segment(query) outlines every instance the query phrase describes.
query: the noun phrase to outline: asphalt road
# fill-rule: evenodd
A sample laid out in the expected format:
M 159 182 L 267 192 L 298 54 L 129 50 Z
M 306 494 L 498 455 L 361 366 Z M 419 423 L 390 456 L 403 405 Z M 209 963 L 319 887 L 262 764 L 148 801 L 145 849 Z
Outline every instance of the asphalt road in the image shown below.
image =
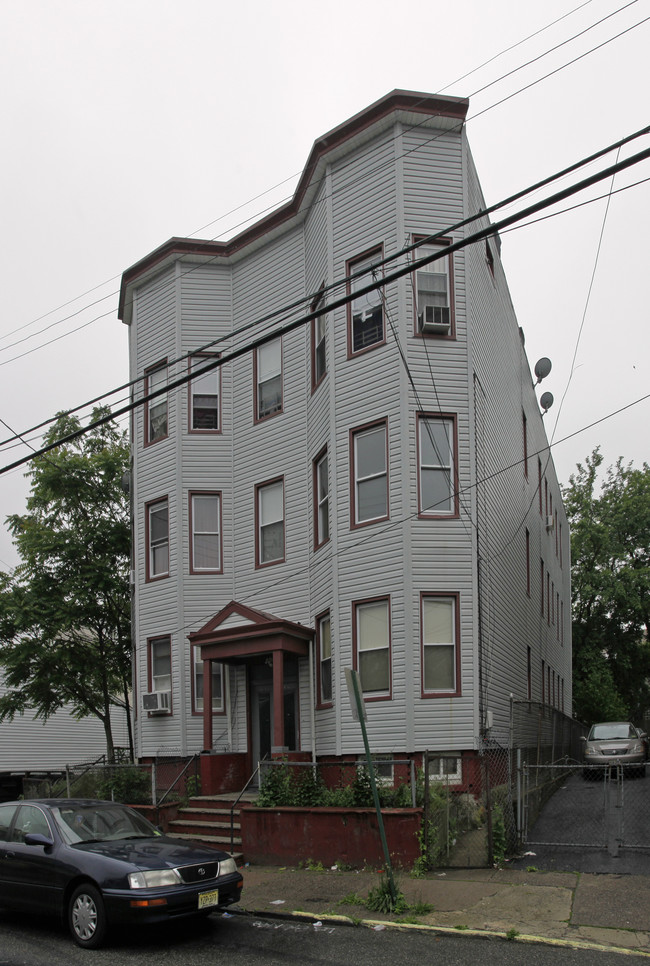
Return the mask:
M 81 950 L 56 923 L 35 921 L 25 917 L 16 917 L 0 909 L 0 966 L 140 966 L 212 966 L 216 963 L 235 963 L 239 966 L 331 966 L 413 966 L 466 966 L 478 962 L 483 966 L 594 966 L 623 966 L 631 957 L 610 951 L 576 950 L 568 948 L 464 936 L 441 936 L 431 932 L 399 931 L 388 928 L 378 931 L 363 927 L 322 925 L 286 920 L 272 920 L 236 915 L 226 918 L 217 915 L 196 923 L 187 921 L 162 928 L 121 931 L 115 934 L 106 948 L 93 951 Z
M 545 871 L 576 871 L 588 873 L 648 874 L 650 858 L 650 766 L 646 766 L 646 776 L 625 776 L 622 785 L 612 782 L 608 785 L 598 776 L 585 780 L 581 770 L 573 774 L 568 773 L 529 831 L 526 852 L 531 853 L 511 863 L 516 868 L 526 868 L 529 864 Z

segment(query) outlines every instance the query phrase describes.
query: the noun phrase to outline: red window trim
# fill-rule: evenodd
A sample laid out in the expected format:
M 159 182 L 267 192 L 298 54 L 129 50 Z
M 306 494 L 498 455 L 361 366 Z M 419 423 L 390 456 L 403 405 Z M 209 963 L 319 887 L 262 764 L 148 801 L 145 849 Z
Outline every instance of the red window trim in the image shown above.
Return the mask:
M 386 321 L 382 305 L 382 339 L 356 351 L 353 350 L 352 322 L 352 300 L 346 304 L 347 320 L 347 358 L 352 359 L 363 355 L 386 343 Z M 384 256 L 384 247 L 381 243 L 347 260 L 345 270 L 347 278 L 355 274 L 355 266 L 374 255 L 378 255 L 381 261 Z M 350 280 L 346 284 L 346 292 L 347 296 L 352 296 L 352 286 Z M 383 267 L 381 270 L 383 275 Z
M 144 407 L 144 444 L 145 448 L 161 442 L 165 439 L 169 438 L 169 421 L 170 417 L 169 400 L 169 395 L 167 395 L 167 434 L 152 441 L 149 437 L 149 400 L 146 401 Z M 168 359 L 166 358 L 148 367 L 144 371 L 145 382 L 144 387 L 144 393 L 146 397 L 149 392 L 149 380 L 152 373 L 163 369 L 168 370 Z
M 270 339 L 262 346 L 256 347 L 253 351 L 253 398 L 254 424 L 263 423 L 280 415 L 284 412 L 284 347 L 282 336 L 278 335 L 274 339 Z M 259 417 L 258 400 L 258 350 L 270 342 L 280 340 L 280 355 L 281 359 L 280 366 L 281 394 L 281 401 L 280 408 L 274 412 Z
M 324 381 L 327 374 L 327 337 L 325 337 L 326 359 L 324 372 L 318 380 L 316 377 L 316 327 L 319 320 L 316 318 L 311 320 L 310 335 L 311 376 L 311 393 L 313 394 Z M 310 308 L 311 312 L 317 311 L 322 302 L 324 305 L 325 287 L 324 280 L 312 302 Z M 327 315 L 324 311 L 320 317 L 324 319 L 326 324 Z
M 352 530 L 372 525 L 390 519 L 389 454 L 388 425 L 388 417 L 384 417 L 353 428 L 349 432 L 349 463 L 350 485 L 350 529 Z M 357 523 L 356 516 L 356 467 L 354 442 L 357 435 L 382 425 L 385 429 L 386 475 L 386 515 Z
M 388 611 L 388 659 L 389 687 L 387 692 L 373 693 L 366 695 L 362 695 L 363 701 L 367 703 L 392 700 L 392 638 L 391 605 L 390 595 L 380 595 L 352 601 L 353 659 L 353 669 L 359 671 L 358 651 L 357 609 L 361 606 L 386 600 Z
M 173 699 L 172 638 L 172 634 L 156 634 L 147 638 L 147 692 L 152 693 L 153 687 L 152 646 L 154 642 L 165 640 L 169 641 L 170 665 L 170 695 L 170 711 L 156 712 L 155 717 L 171 717 L 173 714 Z M 154 716 L 152 712 L 147 712 L 147 717 L 150 718 Z
M 323 701 L 321 693 L 321 652 L 320 647 L 321 643 L 320 636 L 320 627 L 323 619 L 329 618 L 330 622 L 330 642 L 331 640 L 331 631 L 332 621 L 330 609 L 326 609 L 315 617 L 315 621 L 316 633 L 315 637 L 316 641 L 316 671 L 317 685 L 316 708 L 319 709 L 331 708 L 333 705 L 333 698 Z M 330 658 L 332 670 L 333 670 L 333 657 Z
M 318 481 L 318 465 L 324 456 L 328 455 L 328 514 L 329 512 L 329 501 L 330 497 L 329 484 L 329 457 L 327 444 L 326 444 L 312 461 L 312 488 L 313 510 L 313 549 L 316 551 L 327 544 L 331 538 L 331 532 L 326 539 L 319 541 L 319 504 Z
M 436 699 L 462 696 L 461 665 L 460 616 L 460 596 L 459 592 L 439 591 L 421 591 L 420 596 L 420 673 L 421 699 Z M 424 600 L 432 598 L 454 599 L 454 628 L 455 638 L 454 647 L 456 688 L 452 691 L 448 690 L 440 691 L 426 691 L 424 684 L 424 654 L 425 644 L 423 634 L 423 608 Z
M 195 681 L 195 645 L 190 645 L 191 684 L 191 716 L 203 718 L 204 714 L 203 710 L 197 710 L 196 704 Z M 212 710 L 212 717 L 225 717 L 227 713 L 226 709 L 225 692 L 225 665 L 221 664 L 222 688 L 223 709 L 219 711 Z
M 170 576 L 171 568 L 171 555 L 169 517 L 169 500 L 168 495 L 165 495 L 145 503 L 145 583 L 152 583 L 166 579 Z M 167 503 L 168 511 L 168 567 L 167 572 L 155 575 L 151 574 L 150 566 L 151 558 L 150 533 L 150 509 L 156 505 L 156 504 Z
M 459 505 L 458 453 L 458 429 L 457 414 L 453 413 L 431 412 L 417 412 L 416 417 L 417 478 L 417 494 L 418 518 L 424 520 L 459 519 Z M 432 513 L 423 511 L 421 505 L 420 478 L 421 465 L 420 442 L 420 419 L 445 420 L 452 422 L 453 470 L 452 474 L 453 486 L 453 510 L 448 513 Z
M 192 379 L 188 383 L 188 432 L 193 435 L 202 436 L 213 436 L 222 434 L 222 415 L 221 411 L 222 393 L 221 366 L 216 369 L 218 382 L 217 421 L 218 424 L 216 429 L 201 429 L 193 428 L 192 423 L 193 410 L 192 403 Z M 198 352 L 190 355 L 188 359 L 188 373 L 191 373 L 193 361 L 197 359 L 214 360 L 220 358 L 221 354 L 217 353 Z
M 189 547 L 189 573 L 193 575 L 204 575 L 223 574 L 223 502 L 222 491 L 218 490 L 189 490 L 188 495 Z M 193 539 L 194 535 L 193 522 L 193 496 L 215 496 L 219 498 L 219 558 L 220 564 L 219 568 L 213 569 L 195 569 L 193 558 Z
M 255 484 L 255 569 L 262 569 L 286 562 L 286 509 L 285 486 L 285 479 L 283 475 Z M 259 538 L 260 534 L 259 497 L 259 490 L 279 482 L 282 482 L 283 510 L 283 557 L 263 563 L 260 558 L 260 542 Z
M 447 253 L 448 263 L 449 297 L 450 319 L 449 331 L 447 334 L 429 333 L 420 332 L 418 328 L 417 309 L 417 289 L 416 272 L 412 272 L 413 306 L 413 321 L 415 337 L 426 340 L 430 339 L 438 341 L 456 341 L 456 334 L 454 272 L 454 264 L 453 253 Z M 450 246 L 453 242 L 452 237 L 442 237 L 429 242 L 423 247 L 438 247 L 442 248 Z M 429 236 L 425 234 L 412 234 L 412 244 L 424 243 Z M 417 260 L 418 253 L 417 249 L 412 252 L 413 259 Z

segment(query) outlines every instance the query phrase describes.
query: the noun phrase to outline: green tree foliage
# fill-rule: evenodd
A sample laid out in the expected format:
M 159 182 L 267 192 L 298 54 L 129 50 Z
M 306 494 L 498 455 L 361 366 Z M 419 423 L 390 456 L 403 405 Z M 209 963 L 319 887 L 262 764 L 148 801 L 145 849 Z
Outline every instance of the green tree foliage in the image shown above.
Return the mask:
M 605 473 L 603 484 L 597 488 L 598 471 L 603 457 L 597 448 L 570 478 L 570 484 L 563 492 L 571 530 L 574 685 L 574 715 L 583 721 L 628 719 L 639 722 L 650 707 L 650 647 L 647 640 L 650 618 L 650 467 L 646 463 L 640 471 L 619 461 Z
M 0 721 L 28 712 L 45 720 L 66 704 L 77 718 L 93 715 L 103 722 L 109 761 L 114 757 L 110 709 L 120 707 L 130 721 L 129 700 L 131 669 L 129 568 L 130 564 L 130 529 L 128 499 L 121 484 L 130 463 L 126 435 L 110 421 L 33 460 L 30 471 L 31 487 L 26 513 L 6 518 L 21 560 L 12 575 L 0 572 L 0 665 L 8 691 L 0 700 Z M 52 443 L 82 428 L 76 418 L 61 414 L 46 436 L 46 443 Z M 108 415 L 107 409 L 94 410 L 92 422 Z

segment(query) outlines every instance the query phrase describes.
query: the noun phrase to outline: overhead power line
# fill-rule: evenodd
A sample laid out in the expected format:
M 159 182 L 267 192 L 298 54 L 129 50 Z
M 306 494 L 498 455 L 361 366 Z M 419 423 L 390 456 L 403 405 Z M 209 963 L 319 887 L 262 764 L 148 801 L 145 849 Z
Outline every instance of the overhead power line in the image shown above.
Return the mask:
M 648 21 L 650 18 L 646 18 L 619 33 L 557 68 L 466 119 L 466 123 L 496 107 L 513 97 L 546 79 L 556 73 Z M 637 0 L 630 1 L 566 40 L 543 52 L 525 63 L 502 75 L 477 90 L 473 96 L 495 85 L 514 73 L 537 61 L 586 33 L 610 18 L 638 2 Z M 537 35 L 586 6 L 593 0 L 588 0 L 522 40 L 500 52 L 478 67 L 466 73 L 460 80 L 470 76 L 499 57 Z M 96 317 L 81 325 L 62 334 L 55 339 L 32 348 L 1 363 L 0 365 L 7 365 L 75 333 L 112 313 L 108 312 Z M 3 351 L 39 335 L 51 328 L 69 320 L 97 303 L 92 303 L 83 307 L 70 315 L 56 321 L 35 333 L 1 349 Z M 272 205 L 261 212 L 257 212 L 238 224 L 226 230 L 230 233 L 258 219 L 264 214 L 287 202 L 290 198 L 286 198 Z M 284 184 L 296 177 L 298 173 L 288 177 L 271 188 L 221 216 L 224 218 Z M 54 309 L 47 313 L 4 336 L 0 336 L 0 340 L 32 325 L 58 310 Z M 215 222 L 214 221 L 188 234 L 189 238 Z M 110 279 L 88 291 L 93 291 L 114 279 Z M 112 292 L 98 301 L 112 297 L 118 293 Z M 74 303 L 78 299 L 73 299 L 66 303 L 61 308 Z M 450 85 L 446 85 L 439 93 L 448 89 Z M 412 125 L 412 130 L 420 125 Z
M 449 226 L 429 238 L 429 242 L 438 237 L 446 237 L 475 222 L 482 219 L 559 180 L 639 138 L 650 134 L 650 126 L 646 126 L 543 179 Z M 317 293 L 308 294 L 293 302 L 278 309 L 223 336 L 170 361 L 167 368 L 179 364 L 196 354 L 213 350 L 222 342 L 238 336 L 260 325 L 274 321 L 290 312 L 312 303 L 317 294 L 325 296 L 360 276 L 354 274 L 328 284 Z M 71 415 L 140 384 L 145 376 L 138 376 L 109 391 L 92 398 L 64 412 L 63 415 Z M 5 440 L 0 441 L 0 447 L 6 446 L 53 423 L 59 416 L 55 416 Z M 379 261 L 376 266 L 388 265 L 421 246 L 423 241 L 418 241 Z
M 428 264 L 497 233 L 502 229 L 535 213 L 551 206 L 580 191 L 638 163 L 650 158 L 650 147 L 553 194 L 518 212 L 505 217 L 501 221 L 490 224 L 467 237 L 394 270 L 381 278 L 335 300 L 275 329 L 264 333 L 252 341 L 219 357 L 201 368 L 191 371 L 120 409 L 41 448 L 33 454 L 23 458 L 0 469 L 1 475 L 83 435 L 137 408 L 146 402 L 166 394 L 200 376 L 238 358 L 280 336 L 288 333 L 320 316 L 333 311 L 364 295 L 388 285 Z M 425 246 L 440 237 L 437 233 L 421 240 L 416 247 Z

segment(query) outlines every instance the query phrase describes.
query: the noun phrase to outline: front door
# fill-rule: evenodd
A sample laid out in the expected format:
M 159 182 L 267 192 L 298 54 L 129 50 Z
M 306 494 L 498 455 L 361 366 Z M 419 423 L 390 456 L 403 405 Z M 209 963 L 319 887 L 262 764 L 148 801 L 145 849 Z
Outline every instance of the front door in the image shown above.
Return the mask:
M 250 673 L 251 727 L 251 748 L 253 769 L 259 761 L 270 758 L 273 745 L 273 697 L 272 668 L 266 664 L 252 666 Z M 298 708 L 298 670 L 296 661 L 285 661 L 284 690 L 284 734 L 285 745 L 290 752 L 298 748 L 297 712 Z

